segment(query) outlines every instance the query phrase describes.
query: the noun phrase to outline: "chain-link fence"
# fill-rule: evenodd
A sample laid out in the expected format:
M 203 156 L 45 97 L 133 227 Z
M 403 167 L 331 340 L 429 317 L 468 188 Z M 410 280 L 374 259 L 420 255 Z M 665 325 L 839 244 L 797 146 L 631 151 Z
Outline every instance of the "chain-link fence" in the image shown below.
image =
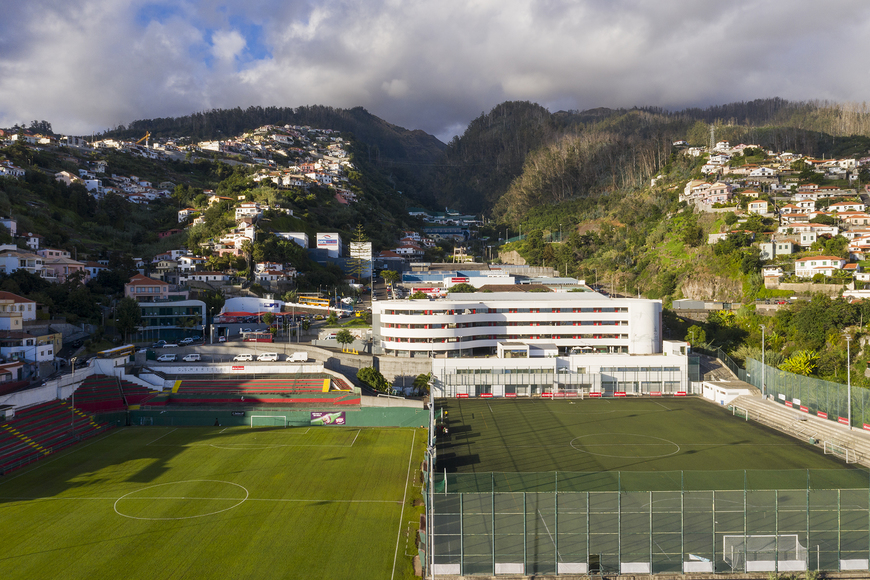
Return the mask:
M 870 559 L 870 489 L 866 470 L 799 470 L 784 472 L 716 472 L 622 473 L 452 474 L 433 477 L 433 487 L 427 495 L 432 515 L 428 554 L 434 574 L 587 574 L 604 573 L 639 574 L 705 572 L 709 573 L 820 570 L 868 570 Z M 715 482 L 723 484 L 714 490 L 701 488 Z M 771 487 L 780 484 L 794 486 L 786 488 Z
M 809 412 L 833 421 L 847 422 L 849 410 L 847 403 L 849 386 L 815 378 L 798 375 L 765 365 L 755 359 L 746 359 L 746 371 L 742 371 L 741 379 L 754 385 L 777 402 L 797 408 L 802 408 Z M 852 426 L 860 428 L 870 424 L 870 390 L 854 386 L 851 390 L 851 404 Z

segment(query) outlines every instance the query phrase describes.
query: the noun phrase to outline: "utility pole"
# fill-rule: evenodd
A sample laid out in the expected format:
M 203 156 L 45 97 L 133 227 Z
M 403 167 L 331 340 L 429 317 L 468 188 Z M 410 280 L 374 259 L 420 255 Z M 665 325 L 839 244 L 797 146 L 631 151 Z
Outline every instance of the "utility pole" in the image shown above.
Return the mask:
M 766 399 L 766 395 L 765 380 L 766 376 L 765 355 L 766 348 L 765 345 L 765 326 L 761 324 L 762 336 L 762 393 L 763 399 Z

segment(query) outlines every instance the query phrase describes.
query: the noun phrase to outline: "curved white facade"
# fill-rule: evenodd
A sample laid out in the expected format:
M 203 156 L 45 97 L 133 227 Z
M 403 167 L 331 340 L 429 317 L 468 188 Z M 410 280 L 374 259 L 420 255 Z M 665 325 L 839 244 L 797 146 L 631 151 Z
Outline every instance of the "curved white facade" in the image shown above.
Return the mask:
M 662 353 L 661 301 L 641 299 L 610 299 L 595 293 L 572 292 L 568 293 L 508 293 L 452 294 L 443 300 L 397 300 L 374 302 L 373 307 L 373 328 L 376 346 L 382 354 L 400 356 L 438 356 L 459 357 L 494 353 L 499 342 L 556 347 L 561 355 L 572 352 L 639 354 Z

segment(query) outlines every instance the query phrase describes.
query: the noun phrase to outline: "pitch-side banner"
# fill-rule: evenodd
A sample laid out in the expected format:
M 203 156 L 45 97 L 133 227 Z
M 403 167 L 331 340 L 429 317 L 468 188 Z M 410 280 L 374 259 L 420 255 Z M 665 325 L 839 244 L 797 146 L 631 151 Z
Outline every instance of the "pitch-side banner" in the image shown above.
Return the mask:
M 311 416 L 310 425 L 345 425 L 345 411 L 339 412 L 311 412 Z

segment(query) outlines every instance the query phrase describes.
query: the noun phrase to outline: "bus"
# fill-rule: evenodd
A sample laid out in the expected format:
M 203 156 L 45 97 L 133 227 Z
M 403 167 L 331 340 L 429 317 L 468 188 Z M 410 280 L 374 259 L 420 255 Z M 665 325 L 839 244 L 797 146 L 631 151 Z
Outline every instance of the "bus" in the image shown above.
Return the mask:
M 329 307 L 330 305 L 330 300 L 327 298 L 323 298 L 311 296 L 303 296 L 298 298 L 298 303 L 302 305 Z
M 274 338 L 271 332 L 265 331 L 260 331 L 258 332 L 246 332 L 242 333 L 242 340 L 245 342 L 266 342 L 270 343 L 274 342 Z

